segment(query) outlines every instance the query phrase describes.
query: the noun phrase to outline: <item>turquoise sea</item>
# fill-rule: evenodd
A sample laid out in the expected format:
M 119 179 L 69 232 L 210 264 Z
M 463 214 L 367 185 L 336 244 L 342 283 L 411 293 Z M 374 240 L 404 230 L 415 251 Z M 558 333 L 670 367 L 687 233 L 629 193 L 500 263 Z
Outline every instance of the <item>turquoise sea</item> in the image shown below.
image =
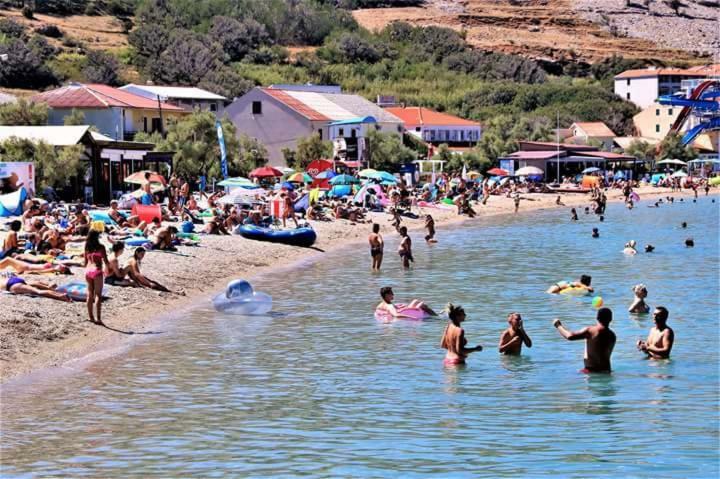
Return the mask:
M 651 209 L 644 200 L 633 211 L 611 204 L 604 223 L 581 213 L 579 222 L 570 222 L 568 209 L 488 219 L 438 232 L 439 244 L 426 246 L 419 232 L 414 233 L 416 263 L 412 271 L 401 271 L 391 237 L 382 274 L 370 273 L 368 248 L 356 246 L 323 255 L 290 270 L 278 271 L 254 280 L 255 289 L 274 296 L 274 313 L 261 317 L 223 317 L 204 304 L 157 327 L 164 331 L 121 354 L 90 363 L 80 371 L 8 384 L 2 391 L 0 459 L 1 477 L 404 477 L 568 477 L 708 478 L 719 476 L 719 339 L 720 327 L 719 204 L 704 197 Z M 615 314 L 612 326 L 618 337 L 611 375 L 581 375 L 583 343 L 564 341 L 550 324 L 556 316 L 575 330 L 595 322 L 591 298 L 556 297 L 544 293 L 549 284 L 590 273 L 598 293 Z M 440 309 L 449 300 L 464 306 L 469 317 L 464 327 L 470 344 L 482 343 L 486 350 L 473 354 L 465 367 L 444 369 L 439 341 L 446 321 L 378 323 L 372 313 L 381 286 L 394 286 L 397 301 L 419 297 Z M 677 339 L 670 361 L 648 361 L 635 348 L 635 341 L 646 336 L 653 320 L 647 315 L 628 315 L 632 286 L 640 281 L 648 285 L 650 306 L 666 305 Z M 497 342 L 511 311 L 520 312 L 534 344 L 517 359 L 499 356 Z M 620 252 L 628 239 L 657 246 L 654 253 L 627 257 Z M 591 227 L 600 227 L 600 239 L 590 238 Z M 695 248 L 683 246 L 687 236 L 695 238 Z

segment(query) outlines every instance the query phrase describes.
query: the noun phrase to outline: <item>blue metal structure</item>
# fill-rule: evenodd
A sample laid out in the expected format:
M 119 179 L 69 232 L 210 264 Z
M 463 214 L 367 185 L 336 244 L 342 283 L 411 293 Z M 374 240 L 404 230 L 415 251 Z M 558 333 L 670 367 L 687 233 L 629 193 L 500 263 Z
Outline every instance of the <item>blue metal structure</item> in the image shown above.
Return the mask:
M 720 130 L 720 82 L 716 80 L 702 81 L 692 92 L 689 97 L 682 95 L 666 95 L 658 97 L 658 103 L 664 105 L 679 106 L 684 107 L 670 131 L 679 133 L 683 126 L 691 115 L 699 120 L 698 124 L 686 131 L 682 139 L 683 145 L 688 145 L 700 134 L 705 131 Z

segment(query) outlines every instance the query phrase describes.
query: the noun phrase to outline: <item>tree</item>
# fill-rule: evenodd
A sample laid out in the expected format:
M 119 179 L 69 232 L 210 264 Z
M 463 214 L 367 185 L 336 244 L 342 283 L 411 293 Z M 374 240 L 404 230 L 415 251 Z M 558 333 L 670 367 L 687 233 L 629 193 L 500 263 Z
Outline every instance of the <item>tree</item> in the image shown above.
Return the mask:
M 333 147 L 331 141 L 323 141 L 318 134 L 314 134 L 307 137 L 299 139 L 297 143 L 295 169 L 305 170 L 310 163 L 315 160 L 330 158 L 333 151 Z
M 115 86 L 120 85 L 120 79 L 118 73 L 119 65 L 117 59 L 111 54 L 97 50 L 92 50 L 87 54 L 85 67 L 83 69 L 83 74 L 86 80 L 90 83 L 97 83 Z
M 74 126 L 85 125 L 87 124 L 84 112 L 72 108 L 70 115 L 65 116 L 62 123 L 66 126 Z
M 23 40 L 16 39 L 0 43 L 0 55 L 7 55 L 0 63 L 0 86 L 16 88 L 22 88 L 39 89 L 58 83 L 56 78 L 43 62 L 41 58 L 27 46 Z
M 640 140 L 633 140 L 626 149 L 624 153 L 630 156 L 633 156 L 640 160 L 654 160 L 656 151 L 655 146 L 651 145 L 647 142 Z
M 210 30 L 210 34 L 222 47 L 230 62 L 242 60 L 244 56 L 251 51 L 268 42 L 269 37 L 264 26 L 253 19 L 247 19 L 242 22 L 230 17 L 217 16 L 212 19 L 212 26 Z
M 240 161 L 238 166 L 241 175 L 246 176 L 254 169 L 264 166 L 268 161 L 268 153 L 266 148 L 260 141 L 241 133 L 239 141 L 239 152 Z
M 417 159 L 415 152 L 402 144 L 400 137 L 390 133 L 371 130 L 366 137 L 367 153 L 370 167 L 377 170 L 388 171 L 393 171 L 403 164 L 410 163 Z
M 46 104 L 42 103 L 37 103 L 21 98 L 16 101 L 18 102 L 0 105 L 0 125 L 13 126 L 39 126 L 46 125 L 48 120 L 48 109 Z
M 289 148 L 282 148 L 281 150 L 285 163 L 289 168 L 296 169 L 297 155 L 296 151 Z
M 217 69 L 209 71 L 202 79 L 197 86 L 230 99 L 242 96 L 255 86 L 254 82 L 246 79 L 227 66 L 222 65 Z
M 41 141 L 36 143 L 26 139 L 11 138 L 0 144 L 0 154 L 5 161 L 32 161 L 35 166 L 36 183 L 41 188 L 51 187 L 56 189 L 65 187 L 74 179 L 82 175 L 87 166 L 83 159 L 84 149 L 83 145 L 77 145 L 55 148 L 45 142 Z
M 222 64 L 221 59 L 222 55 L 221 48 L 217 43 L 213 44 L 206 37 L 187 30 L 180 30 L 172 34 L 169 45 L 160 55 L 157 62 L 149 64 L 150 73 L 153 79 L 163 83 L 195 86 L 211 71 L 218 69 Z
M 669 133 L 660 143 L 657 148 L 658 153 L 657 158 L 660 159 L 677 159 L 686 162 L 697 158 L 698 156 L 697 152 L 690 146 L 683 145 L 682 140 L 682 136 L 676 133 Z
M 547 119 L 523 117 L 516 123 L 509 115 L 495 117 L 487 123 L 477 147 L 478 160 L 495 163 L 498 158 L 509 154 L 517 150 L 521 140 L 536 141 L 550 141 L 553 137 Z

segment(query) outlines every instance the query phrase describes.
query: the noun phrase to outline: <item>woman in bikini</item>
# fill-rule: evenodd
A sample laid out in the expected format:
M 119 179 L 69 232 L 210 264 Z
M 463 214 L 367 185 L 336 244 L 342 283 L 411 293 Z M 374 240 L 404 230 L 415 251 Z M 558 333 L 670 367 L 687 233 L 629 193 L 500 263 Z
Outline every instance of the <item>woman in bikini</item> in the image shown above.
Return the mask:
M 445 358 L 443 362 L 447 366 L 464 364 L 467 357 L 470 353 L 477 351 L 482 351 L 483 347 L 479 345 L 473 348 L 466 348 L 467 342 L 464 336 L 464 331 L 461 326 L 466 317 L 464 310 L 461 306 L 455 306 L 451 303 L 446 307 L 450 321 L 444 331 L 440 344 L 442 348 L 447 350 Z
M 71 302 L 70 297 L 65 293 L 56 292 L 54 286 L 41 282 L 29 282 L 12 272 L 0 272 L 0 290 L 4 289 L 8 292 L 14 294 L 32 296 L 38 296 L 61 301 Z
M 91 230 L 88 234 L 85 247 L 84 260 L 85 258 L 85 277 L 88 289 L 87 294 L 87 307 L 90 321 L 100 325 L 104 324 L 101 319 L 103 279 L 103 265 L 108 266 L 108 260 L 105 247 L 100 242 L 100 233 L 96 230 Z M 93 313 L 93 303 L 95 306 L 96 317 Z
M 128 263 L 127 270 L 129 277 L 140 286 L 164 292 L 171 292 L 168 288 L 155 281 L 151 280 L 142 274 L 140 267 L 142 261 L 147 251 L 142 247 L 138 247 L 134 252 L 133 256 Z
M 402 238 L 400 243 L 398 247 L 398 253 L 401 259 L 402 263 L 402 267 L 405 269 L 409 269 L 410 265 L 410 262 L 415 262 L 412 253 L 412 241 L 407 232 L 407 227 L 403 226 L 399 228 L 399 232 Z

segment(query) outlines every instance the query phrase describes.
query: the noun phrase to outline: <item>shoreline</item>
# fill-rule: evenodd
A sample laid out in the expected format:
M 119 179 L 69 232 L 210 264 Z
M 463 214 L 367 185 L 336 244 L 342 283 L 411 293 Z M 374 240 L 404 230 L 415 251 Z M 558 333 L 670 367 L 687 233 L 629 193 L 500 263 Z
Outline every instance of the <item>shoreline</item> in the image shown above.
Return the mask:
M 147 275 L 177 292 L 171 294 L 136 288 L 110 288 L 110 299 L 103 303 L 103 320 L 109 328 L 92 325 L 86 318 L 85 303 L 69 304 L 51 300 L 10 295 L 3 295 L 3 307 L 0 311 L 0 384 L 22 380 L 26 376 L 46 370 L 76 369 L 90 362 L 120 353 L 130 347 L 144 336 L 158 332 L 152 330 L 159 325 L 181 320 L 183 313 L 221 291 L 230 280 L 242 277 L 249 280 L 265 274 L 295 269 L 303 263 L 315 261 L 322 253 L 352 247 L 366 242 L 370 227 L 367 223 L 350 224 L 346 219 L 329 222 L 310 222 L 319 235 L 314 248 L 299 248 L 244 239 L 238 236 L 203 236 L 200 247 L 179 247 L 179 255 L 156 252 L 147 255 L 142 267 Z M 478 222 L 487 217 L 514 215 L 514 206 L 511 198 L 492 196 L 486 206 L 476 205 L 477 217 L 458 216 L 454 210 L 423 208 L 423 214 L 433 214 L 440 242 L 443 230 L 454 225 Z M 554 209 L 568 209 L 589 204 L 589 196 L 585 194 L 565 193 L 559 194 L 566 206 L 555 206 L 555 194 L 523 194 L 518 215 Z M 640 207 L 644 207 L 648 199 L 667 196 L 693 198 L 693 191 L 670 192 L 669 188 L 644 187 L 636 189 L 641 198 Z M 370 218 L 381 225 L 381 234 L 389 236 L 395 234 L 385 213 L 371 213 Z M 403 218 L 403 223 L 411 233 L 423 229 L 424 220 Z M 621 190 L 608 190 L 608 202 L 623 201 Z M 68 278 L 37 276 L 32 279 L 64 282 Z M 74 268 L 74 279 L 82 279 L 82 268 Z M 396 267 L 395 260 L 384 263 L 386 269 Z M 718 190 L 713 188 L 710 195 L 717 196 Z M 386 257 L 396 259 L 388 250 Z

